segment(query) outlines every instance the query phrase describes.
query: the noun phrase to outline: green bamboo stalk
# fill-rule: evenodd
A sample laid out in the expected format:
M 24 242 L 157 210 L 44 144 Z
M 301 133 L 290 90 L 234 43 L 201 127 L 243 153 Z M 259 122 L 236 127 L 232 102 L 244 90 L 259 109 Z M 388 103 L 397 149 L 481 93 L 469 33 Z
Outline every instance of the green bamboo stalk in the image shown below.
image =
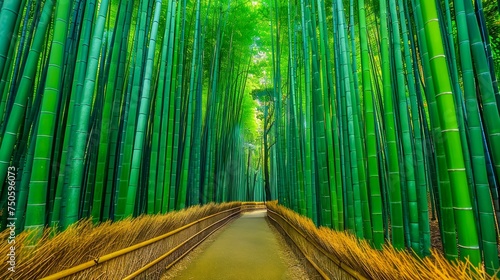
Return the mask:
M 61 225 L 65 229 L 71 224 L 75 222 L 79 219 L 78 214 L 78 207 L 80 199 L 81 189 L 84 173 L 84 160 L 85 148 L 89 132 L 88 132 L 92 102 L 100 52 L 101 50 L 106 16 L 109 4 L 109 0 L 103 0 L 100 6 L 95 29 L 93 33 L 90 49 L 87 72 L 84 86 L 84 90 L 81 97 L 81 106 L 77 115 L 80 117 L 76 129 L 74 149 L 71 155 L 71 172 L 70 183 L 67 190 L 66 197 L 66 205 L 67 209 L 65 214 L 65 218 Z
M 201 15 L 201 1 L 197 10 L 197 20 L 198 28 L 195 28 L 195 32 L 198 39 L 198 45 L 193 47 L 198 48 L 196 60 L 194 60 L 196 69 L 196 78 L 193 95 L 194 102 L 193 137 L 193 143 L 192 147 L 193 151 L 191 154 L 191 158 L 189 162 L 189 167 L 193 172 L 190 178 L 191 183 L 190 184 L 191 188 L 189 194 L 190 194 L 189 203 L 191 205 L 197 205 L 201 203 L 201 188 L 200 183 L 201 177 L 201 173 L 200 169 L 201 165 L 201 159 L 200 155 L 201 151 L 201 143 L 202 125 L 201 121 L 202 107 L 203 71 L 202 67 L 203 59 L 204 38 L 202 30 Z M 243 168 L 244 164 L 241 165 Z
M 35 137 L 31 137 L 29 141 L 29 146 L 28 151 L 26 157 L 25 164 L 22 169 L 22 173 L 21 184 L 20 184 L 16 199 L 16 223 L 17 221 L 16 230 L 16 234 L 21 233 L 24 229 L 25 222 L 26 216 L 26 208 L 28 200 L 28 196 L 30 179 L 33 166 L 33 162 L 35 146 Z M 38 118 L 35 119 L 36 123 L 33 125 L 33 129 L 37 130 L 38 126 Z
M 349 17 L 349 24 L 351 44 L 351 62 L 349 65 L 349 72 L 352 77 L 351 82 L 353 87 L 352 92 L 354 93 L 351 97 L 354 110 L 353 109 L 353 114 L 355 141 L 357 163 L 359 182 L 359 191 L 361 207 L 361 215 L 362 215 L 364 238 L 371 242 L 372 238 L 372 227 L 369 202 L 367 181 L 366 178 L 366 153 L 364 145 L 366 142 L 363 128 L 364 124 L 364 121 L 362 112 L 363 110 L 360 100 L 360 87 L 357 67 L 358 63 L 357 61 L 356 32 L 354 14 L 354 0 L 350 0 Z
M 422 141 L 421 120 L 418 106 L 422 103 L 418 103 L 415 82 L 415 73 L 414 68 L 418 70 L 416 66 L 412 62 L 409 41 L 408 29 L 406 24 L 402 24 L 401 28 L 405 57 L 406 66 L 408 79 L 407 78 L 410 98 L 410 107 L 411 119 L 413 126 L 413 134 L 415 139 L 414 144 L 414 148 L 416 168 L 415 174 L 416 188 L 417 188 L 416 192 L 418 207 L 419 240 L 420 246 L 418 253 L 422 256 L 430 255 L 430 248 L 431 244 L 430 239 L 430 230 L 428 214 L 428 208 L 425 163 Z M 402 23 L 406 22 L 409 18 L 407 9 L 400 8 L 400 17 Z M 398 0 L 398 7 L 404 7 L 403 0 Z M 414 37 L 410 34 L 412 38 Z
M 485 132 L 489 140 L 491 153 L 497 176 L 497 181 L 500 181 L 500 128 L 497 123 L 500 123 L 500 116 L 499 109 L 496 102 L 492 78 L 489 68 L 484 45 L 472 5 L 472 1 L 464 1 L 465 11 L 467 15 L 467 24 L 471 45 L 472 55 L 474 62 L 474 67 L 478 80 L 478 84 L 481 96 L 483 115 L 484 113 L 484 122 L 486 126 L 486 130 Z
M 0 45 L 0 77 L 2 77 L 5 70 L 9 49 L 14 40 L 10 40 L 10 38 L 13 38 L 14 31 L 16 28 L 16 23 L 21 8 L 25 3 L 24 1 L 14 0 L 5 0 L 1 7 L 0 14 L 0 22 L 2 22 L 2 27 L 0 30 L 0 38 L 6 38 L 7 42 Z M 0 119 L 2 116 L 0 114 Z
M 404 68 L 401 47 L 401 37 L 399 27 L 399 18 L 397 13 L 395 0 L 390 0 L 389 4 L 392 26 L 394 58 L 396 75 L 397 93 L 396 99 L 399 103 L 399 123 L 401 128 L 405 176 L 406 193 L 408 198 L 409 219 L 409 231 L 411 248 L 416 252 L 420 252 L 419 235 L 419 212 L 417 200 L 417 192 L 415 182 L 415 177 L 413 149 L 412 137 L 409 125 L 409 119 L 408 106 L 406 96 L 406 87 L 404 73 Z M 398 8 L 402 9 L 405 7 L 401 6 Z
M 389 181 L 388 185 L 390 194 L 391 214 L 392 242 L 395 249 L 403 249 L 405 246 L 404 235 L 402 201 L 401 200 L 401 181 L 399 167 L 399 159 L 397 150 L 395 119 L 393 108 L 391 75 L 390 72 L 390 65 L 389 50 L 391 49 L 389 43 L 387 5 L 386 1 L 382 0 L 380 3 L 381 39 L 382 77 L 383 81 L 384 109 L 384 122 L 388 153 L 388 159 Z
M 201 9 L 201 0 L 196 1 L 196 14 L 193 44 L 193 56 L 191 62 L 191 71 L 189 93 L 189 99 L 186 131 L 185 146 L 183 165 L 183 170 L 181 174 L 181 192 L 185 190 L 185 194 L 183 197 L 189 205 L 195 205 L 199 204 L 199 161 L 201 125 L 200 119 L 201 109 L 201 89 L 198 81 L 202 75 L 200 66 L 201 60 L 200 48 L 201 44 L 201 21 L 200 17 Z
M 182 209 L 186 206 L 188 191 L 188 184 L 190 173 L 189 166 L 190 157 L 192 146 L 192 136 L 193 110 L 194 105 L 193 102 L 195 93 L 195 82 L 196 80 L 198 67 L 197 67 L 199 55 L 198 56 L 199 46 L 198 39 L 199 41 L 200 16 L 201 4 L 200 0 L 197 0 L 196 9 L 196 24 L 194 33 L 193 54 L 191 64 L 191 71 L 190 75 L 189 90 L 187 93 L 187 106 L 185 119 L 187 123 L 185 128 L 184 141 L 183 145 L 184 149 L 182 156 L 182 159 L 180 167 L 181 168 L 179 189 L 176 206 L 178 209 Z
M 66 192 L 69 183 L 70 171 L 69 151 L 73 149 L 74 135 L 74 121 L 77 110 L 77 105 L 79 106 L 80 98 L 85 78 L 85 73 L 87 66 L 87 60 L 92 27 L 92 21 L 96 4 L 95 1 L 90 1 L 85 4 L 86 6 L 82 24 L 83 25 L 80 29 L 80 37 L 75 66 L 73 82 L 71 88 L 70 98 L 67 110 L 66 127 L 64 133 L 64 138 L 60 158 L 59 171 L 56 188 L 56 193 L 54 198 L 54 202 L 52 206 L 51 223 L 52 226 L 58 226 L 61 219 L 64 220 L 66 208 L 63 198 Z
M 172 66 L 173 44 L 175 28 L 174 29 L 175 15 L 175 5 L 174 1 L 170 0 L 167 5 L 167 14 L 165 20 L 165 28 L 162 45 L 158 80 L 153 132 L 153 139 L 150 165 L 151 167 L 149 176 L 148 195 L 148 213 L 161 213 L 163 205 L 168 202 L 168 194 L 166 200 L 164 200 L 165 194 L 169 189 L 164 187 L 166 174 L 165 175 L 166 156 L 168 129 L 171 98 L 171 80 Z
M 464 91 L 466 100 L 467 115 L 468 127 L 470 142 L 475 144 L 469 146 L 472 158 L 472 165 L 474 176 L 474 183 L 479 214 L 480 228 L 484 261 L 487 271 L 491 276 L 498 269 L 499 265 L 497 250 L 497 242 L 493 206 L 489 201 L 492 201 L 489 186 L 486 169 L 483 140 L 481 129 L 480 115 L 477 101 L 475 93 L 475 82 L 473 66 L 470 46 L 469 35 L 467 31 L 467 22 L 464 5 L 464 1 L 455 1 L 455 11 L 457 23 L 461 28 L 458 29 L 458 34 L 460 50 L 460 58 L 463 74 Z
M 139 6 L 134 39 L 134 52 L 135 58 L 134 62 L 131 66 L 127 90 L 130 98 L 126 125 L 122 137 L 123 145 L 122 143 L 123 154 L 120 162 L 121 164 L 119 173 L 118 194 L 116 205 L 115 219 L 121 219 L 126 218 L 126 214 L 132 215 L 134 210 L 132 208 L 136 205 L 131 206 L 132 198 L 135 204 L 135 190 L 130 190 L 131 185 L 133 189 L 138 185 L 130 184 L 132 165 L 137 169 L 137 163 L 131 160 L 138 151 L 134 149 L 139 111 L 143 108 L 138 108 L 139 104 L 140 91 L 143 85 L 142 79 L 144 72 L 146 53 L 146 48 L 145 43 L 147 36 L 147 32 L 148 2 L 143 0 Z M 137 143 L 137 145 L 142 145 L 142 143 Z M 136 155 L 134 159 L 138 159 Z M 144 118 L 143 113 L 141 118 Z M 134 177 L 132 182 L 135 182 Z
M 322 97 L 320 73 L 318 44 L 316 35 L 310 37 L 312 40 L 311 48 L 312 58 L 312 86 L 313 90 L 312 95 L 312 106 L 314 106 L 313 115 L 314 125 L 313 123 L 315 144 L 316 150 L 316 160 L 319 183 L 318 190 L 319 191 L 321 215 L 321 225 L 329 227 L 332 227 L 331 198 L 330 196 L 327 155 L 325 125 L 325 111 Z M 309 34 L 315 34 L 313 30 L 316 30 L 315 24 L 309 24 Z M 311 17 L 315 18 L 315 12 L 313 8 Z M 314 8 L 314 4 L 310 6 Z
M 132 154 L 130 175 L 128 188 L 126 205 L 124 215 L 127 216 L 133 215 L 136 204 L 136 196 L 139 183 L 139 178 L 140 168 L 142 161 L 145 138 L 149 114 L 151 94 L 152 73 L 154 64 L 154 57 L 156 49 L 156 44 L 161 8 L 161 0 L 156 0 L 155 3 L 153 23 L 150 35 L 150 39 L 144 72 L 143 80 L 144 80 L 142 87 L 140 105 L 136 127 L 133 153 Z M 142 36 L 141 31 L 139 31 L 139 36 Z
M 314 209 L 312 190 L 315 186 L 312 173 L 312 165 L 313 159 L 311 143 L 312 139 L 311 132 L 311 94 L 311 90 L 309 58 L 309 40 L 303 40 L 304 63 L 305 83 L 306 110 L 305 117 L 305 156 L 305 178 L 306 202 L 307 216 L 315 221 L 316 218 L 313 214 L 313 207 Z M 305 7 L 305 1 L 301 0 L 302 22 L 302 34 L 303 38 L 308 38 L 308 30 L 306 26 Z
M 420 12 L 420 1 L 413 0 L 412 5 L 418 28 L 419 46 L 422 51 L 422 62 L 424 70 L 425 80 L 425 94 L 430 108 L 429 113 L 430 121 L 432 129 L 432 138 L 435 149 L 435 164 L 438 171 L 438 192 L 439 196 L 435 199 L 439 204 L 440 215 L 439 220 L 441 227 L 440 227 L 445 255 L 448 259 L 456 259 L 458 255 L 456 240 L 455 219 L 454 220 L 453 204 L 451 196 L 451 187 L 449 179 L 448 169 L 444 151 L 443 140 L 441 133 L 441 128 L 439 123 L 437 106 L 435 96 L 435 91 L 433 83 L 433 76 L 430 69 L 429 56 L 427 49 L 427 40 L 425 36 L 424 26 L 422 16 Z
M 461 151 L 461 143 L 455 111 L 455 107 L 452 92 L 451 84 L 448 72 L 448 67 L 444 53 L 442 37 L 437 16 L 436 4 L 432 2 L 421 1 L 421 10 L 430 59 L 429 59 L 431 71 L 434 77 L 440 76 L 440 79 L 433 79 L 433 83 L 436 90 L 436 99 L 439 115 L 439 119 L 442 129 L 446 159 L 451 183 L 453 185 L 452 194 L 455 215 L 456 219 L 460 259 L 465 260 L 467 257 L 473 265 L 479 265 L 481 261 L 481 257 L 479 249 L 476 224 L 474 219 L 464 163 L 463 155 Z
M 118 73 L 119 63 L 123 39 L 125 37 L 120 34 L 124 34 L 125 26 L 127 2 L 123 1 L 120 1 L 118 12 L 118 18 L 114 30 L 114 38 L 111 52 L 109 74 L 105 93 L 104 106 L 101 117 L 102 123 L 100 128 L 100 132 L 98 149 L 97 166 L 95 183 L 94 188 L 94 194 L 92 206 L 92 218 L 95 223 L 101 220 L 103 205 L 103 194 L 106 188 L 111 188 L 111 186 L 106 186 L 104 185 L 107 180 L 107 176 L 112 176 L 113 173 L 108 174 L 107 170 L 109 169 L 109 153 L 113 146 L 109 144 L 111 135 L 110 132 L 112 125 L 112 114 L 114 99 L 120 97 L 115 94 Z
M 367 33 L 365 0 L 358 0 L 359 30 L 359 34 L 361 49 L 362 78 L 363 90 L 363 96 L 365 120 L 365 126 L 368 175 L 369 180 L 368 184 L 370 192 L 371 209 L 370 210 L 373 227 L 373 244 L 376 249 L 381 249 L 384 242 L 384 237 L 382 207 L 382 202 L 380 190 L 379 169 L 377 157 L 377 142 L 375 128 L 375 120 L 373 104 L 373 97 L 369 56 Z
M 497 74 L 495 71 L 495 66 L 492 49 L 490 35 L 487 26 L 483 7 L 482 0 L 474 1 L 477 18 L 478 24 L 480 28 L 482 36 L 484 43 L 485 51 L 492 80 L 492 85 L 494 90 L 497 103 L 497 106 L 500 106 L 500 92 L 498 84 Z
M 39 119 L 39 123 L 36 135 L 33 163 L 36 168 L 32 170 L 30 181 L 26 218 L 27 229 L 34 229 L 41 230 L 46 223 L 46 202 L 53 141 L 55 131 L 57 106 L 63 79 L 63 72 L 64 52 L 67 35 L 69 15 L 71 8 L 70 2 L 58 2 L 56 10 L 55 19 L 54 35 L 51 48 L 47 77 L 51 77 L 46 80 Z
M 345 106 L 346 116 L 346 121 L 344 125 L 347 129 L 347 134 L 348 140 L 346 144 L 347 150 L 345 151 L 349 154 L 352 179 L 352 186 L 348 186 L 349 190 L 352 188 L 352 197 L 349 201 L 353 210 L 354 217 L 354 228 L 356 236 L 360 238 L 364 238 L 364 229 L 362 211 L 360 189 L 360 172 L 357 159 L 358 152 L 356 148 L 356 142 L 355 138 L 359 137 L 354 127 L 358 125 L 355 121 L 354 117 L 356 108 L 354 108 L 354 84 L 349 66 L 348 57 L 347 36 L 346 34 L 347 26 L 345 22 L 345 17 L 343 5 L 341 2 L 337 2 L 337 7 L 339 22 L 340 62 L 343 77 L 342 81 L 345 88 L 343 96 L 344 101 L 342 106 Z
M 42 13 L 28 56 L 26 63 L 27 67 L 25 67 L 18 89 L 12 109 L 6 122 L 7 123 L 4 136 L 0 148 L 0 181 L 4 183 L 11 158 L 19 133 L 18 133 L 23 121 L 28 97 L 31 91 L 38 66 L 38 62 L 43 45 L 47 28 L 51 18 L 53 4 L 53 1 L 49 1 L 44 5 Z
M 330 51 L 328 46 L 329 42 L 327 29 L 326 18 L 325 5 L 323 1 L 317 1 L 319 22 L 320 38 L 319 42 L 321 55 L 324 59 L 320 59 L 323 95 L 323 102 L 325 110 L 325 116 L 326 144 L 328 164 L 329 187 L 330 191 L 332 224 L 332 228 L 338 229 L 338 213 L 336 181 L 334 148 L 335 149 L 333 138 L 332 118 L 335 118 L 335 109 L 331 110 L 329 99 L 333 94 L 334 90 L 333 85 L 333 76 L 330 58 Z
M 440 18 L 442 29 L 448 33 L 448 36 L 443 36 L 446 54 L 450 59 L 448 60 L 453 89 L 456 94 L 453 95 L 455 99 L 455 104 L 457 104 L 457 110 L 456 110 L 459 129 L 461 140 L 465 166 L 469 185 L 472 185 L 473 178 L 470 159 L 469 148 L 468 149 L 469 144 L 467 140 L 466 131 L 464 122 L 465 122 L 464 116 L 465 108 L 463 100 L 463 94 L 459 83 L 457 62 L 455 50 L 454 46 L 455 46 L 453 35 L 453 31 L 449 0 L 445 0 L 444 5 L 446 17 L 446 20 Z M 438 7 L 438 12 L 441 16 L 440 7 Z M 474 192 L 472 192 L 473 196 Z
M 114 213 L 114 202 L 118 187 L 118 182 L 117 178 L 120 170 L 120 157 L 118 154 L 120 149 L 118 141 L 119 135 L 120 134 L 119 129 L 123 127 L 124 122 L 120 113 L 121 109 L 121 106 L 126 104 L 127 96 L 125 93 L 128 91 L 124 87 L 127 83 L 125 75 L 126 69 L 126 63 L 133 58 L 127 56 L 127 51 L 129 47 L 129 40 L 122 40 L 118 64 L 118 72 L 116 78 L 112 109 L 111 110 L 111 123 L 115 124 L 110 127 L 108 147 L 109 155 L 107 173 L 107 180 L 106 191 L 104 195 L 104 201 L 102 211 L 102 219 L 105 220 L 110 219 Z M 131 27 L 133 4 L 131 1 L 126 1 L 127 5 L 124 12 L 125 17 L 123 25 L 123 34 L 127 34 L 127 38 L 129 38 Z M 126 112 L 122 114 L 125 116 Z
M 299 127 L 301 122 L 297 121 L 298 117 L 298 109 L 297 102 L 302 103 L 302 100 L 297 101 L 297 90 L 298 86 L 297 75 L 297 48 L 298 50 L 296 32 L 293 32 L 297 26 L 296 21 L 291 19 L 295 14 L 295 5 L 293 10 L 292 7 L 292 3 L 288 2 L 288 12 L 289 34 L 288 32 L 289 40 L 289 54 L 290 80 L 291 87 L 290 91 L 291 97 L 290 104 L 292 117 L 291 115 L 292 128 L 290 137 L 296 141 L 291 140 L 294 148 L 293 155 L 295 159 L 293 162 L 296 170 L 291 172 L 297 175 L 297 188 L 298 210 L 302 215 L 306 215 L 306 202 L 304 185 L 303 162 L 300 156 L 300 138 L 295 135 L 301 135 Z M 339 223 L 335 223 L 335 216 L 332 218 L 334 225 Z M 337 218 L 338 220 L 338 213 Z
M 183 0 L 179 8 L 177 17 L 179 24 L 176 29 L 180 30 L 179 34 L 179 44 L 178 48 L 176 69 L 177 73 L 177 80 L 175 94 L 175 98 L 174 135 L 173 150 L 171 170 L 170 195 L 169 210 L 179 209 L 177 207 L 179 202 L 175 200 L 178 197 L 177 192 L 177 188 L 179 185 L 179 181 L 177 177 L 181 177 L 177 174 L 181 171 L 179 161 L 179 139 L 181 111 L 181 90 L 183 85 L 184 59 L 185 33 L 186 9 L 186 1 Z
M 179 47 L 178 41 L 180 32 L 179 33 L 180 22 L 179 17 L 181 9 L 179 4 L 174 2 L 172 5 L 172 10 L 171 29 L 169 47 L 169 56 L 172 63 L 168 63 L 171 65 L 167 73 L 167 84 L 170 85 L 166 88 L 169 92 L 168 118 L 167 135 L 166 157 L 165 170 L 164 168 L 165 177 L 163 187 L 163 193 L 162 214 L 175 207 L 175 199 L 171 201 L 171 197 L 175 194 L 175 183 L 171 181 L 171 177 L 174 172 L 172 164 L 176 158 L 173 150 L 174 140 L 174 118 L 176 110 L 176 106 L 178 106 L 176 95 L 176 88 L 177 84 L 172 79 L 172 77 L 177 77 L 177 68 L 178 62 L 177 62 Z
M 339 122 L 342 113 L 339 107 L 341 102 L 336 102 L 335 94 L 339 100 L 340 94 L 340 87 L 336 86 L 336 91 L 331 94 L 332 122 L 334 144 L 335 154 L 335 170 L 337 199 L 338 213 L 338 218 L 339 224 L 338 228 L 342 230 L 345 228 L 344 221 L 345 216 L 344 207 L 344 199 L 343 186 L 342 173 L 344 172 L 342 166 L 342 154 L 343 150 L 340 148 L 343 147 L 341 139 L 341 122 Z M 332 14 L 332 22 L 334 27 L 337 26 L 335 12 L 336 7 L 335 4 L 333 8 L 334 12 Z M 336 81 L 339 81 L 340 79 L 339 71 L 335 71 L 332 75 L 332 79 L 334 75 Z M 338 69 L 338 55 L 334 55 L 334 61 L 335 65 L 334 69 Z M 333 37 L 337 39 L 337 28 L 333 28 Z

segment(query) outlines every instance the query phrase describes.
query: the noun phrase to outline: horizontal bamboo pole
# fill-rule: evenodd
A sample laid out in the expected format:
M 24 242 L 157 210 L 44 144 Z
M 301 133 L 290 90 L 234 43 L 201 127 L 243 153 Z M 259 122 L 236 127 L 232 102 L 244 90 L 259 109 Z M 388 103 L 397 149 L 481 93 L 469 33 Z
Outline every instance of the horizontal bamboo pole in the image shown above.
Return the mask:
M 196 237 L 220 222 L 226 222 L 212 231 L 193 246 L 190 248 L 168 266 L 167 269 L 184 257 L 184 256 L 195 248 L 215 232 L 224 226 L 236 215 L 240 213 L 240 211 L 233 213 L 226 217 L 211 224 L 200 231 L 172 249 L 164 254 L 133 273 L 124 278 L 123 280 L 127 280 L 132 279 L 136 277 L 145 271 L 169 256 L 181 247 Z
M 265 203 L 263 202 L 248 201 L 246 202 L 241 202 L 242 206 L 265 206 Z
M 147 240 L 137 244 L 114 252 L 94 259 L 90 261 L 86 262 L 74 267 L 56 273 L 43 278 L 40 280 L 54 280 L 59 279 L 70 276 L 76 273 L 113 259 L 131 252 L 144 247 L 171 236 L 184 230 L 201 222 L 219 215 L 232 211 L 237 210 L 239 214 L 241 210 L 241 206 L 236 207 L 216 213 L 203 218 L 172 231 L 154 238 Z
M 273 215 L 280 218 L 283 221 L 287 223 L 287 225 L 300 235 L 300 236 L 322 254 L 328 258 L 340 268 L 350 275 L 355 279 L 364 280 L 368 279 L 357 271 L 352 268 L 347 264 L 343 262 L 325 250 L 319 245 L 315 242 L 308 239 L 306 235 L 278 213 L 268 209 L 268 217 L 282 228 L 283 230 L 288 236 L 292 242 L 296 243 L 295 242 L 290 235 L 286 230 L 276 219 L 272 217 Z M 301 250 L 299 246 L 295 245 L 303 254 L 309 262 L 318 272 L 324 279 L 329 279 L 326 273 L 320 268 Z

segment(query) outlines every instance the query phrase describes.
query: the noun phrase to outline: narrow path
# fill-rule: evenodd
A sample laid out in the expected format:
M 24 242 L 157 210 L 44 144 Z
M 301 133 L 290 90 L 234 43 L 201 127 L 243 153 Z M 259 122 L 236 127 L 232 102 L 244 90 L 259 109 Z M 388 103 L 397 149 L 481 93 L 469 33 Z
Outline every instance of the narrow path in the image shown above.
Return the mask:
M 243 214 L 242 216 L 230 224 L 217 235 L 217 238 L 187 264 L 186 268 L 179 272 L 174 279 L 187 280 L 195 279 L 216 280 L 238 280 L 263 279 L 267 280 L 280 279 L 290 279 L 290 265 L 286 260 L 291 254 L 283 253 L 283 245 L 278 240 L 276 234 L 271 229 L 265 219 L 267 212 L 263 210 Z

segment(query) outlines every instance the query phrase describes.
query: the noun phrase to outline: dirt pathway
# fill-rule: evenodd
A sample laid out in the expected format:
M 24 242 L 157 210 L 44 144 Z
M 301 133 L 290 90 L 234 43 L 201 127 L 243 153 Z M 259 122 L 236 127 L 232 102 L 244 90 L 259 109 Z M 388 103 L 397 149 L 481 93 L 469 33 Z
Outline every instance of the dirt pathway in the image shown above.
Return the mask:
M 272 231 L 266 220 L 266 210 L 246 213 L 223 229 L 217 234 L 216 238 L 199 252 L 189 261 L 185 264 L 185 268 L 164 279 L 194 280 L 198 279 L 211 280 L 238 280 L 263 279 L 267 280 L 280 279 L 307 279 L 304 273 L 294 256 L 286 247 L 283 240 L 279 240 L 277 233 Z

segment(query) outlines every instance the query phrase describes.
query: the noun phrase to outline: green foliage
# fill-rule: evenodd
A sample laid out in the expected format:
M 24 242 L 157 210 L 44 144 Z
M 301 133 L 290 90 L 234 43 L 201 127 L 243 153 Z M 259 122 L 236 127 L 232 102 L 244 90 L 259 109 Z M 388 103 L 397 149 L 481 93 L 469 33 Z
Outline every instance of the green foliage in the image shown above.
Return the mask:
M 4 1 L 0 13 L 0 35 L 13 38 L 0 46 L 0 179 L 6 178 L 9 166 L 18 167 L 16 202 L 19 220 L 27 228 L 39 229 L 49 225 L 66 227 L 82 218 L 91 217 L 95 223 L 149 213 L 164 212 L 213 201 L 277 199 L 284 205 L 312 219 L 318 225 L 350 231 L 379 249 L 388 241 L 400 250 L 412 248 L 420 257 L 430 254 L 429 207 L 435 208 L 445 257 L 468 259 L 478 266 L 482 260 L 490 274 L 498 268 L 497 242 L 498 232 L 500 165 L 499 116 L 500 22 L 497 1 L 351 0 L 250 1 L 240 0 L 142 0 L 34 1 Z M 0 197 L 1 213 L 8 213 L 8 189 L 4 183 Z M 2 214 L 0 222 L 5 227 L 8 215 Z
M 259 86 L 258 77 L 249 74 L 258 67 L 250 68 L 249 62 L 255 53 L 251 46 L 257 33 L 252 19 L 256 15 L 251 3 L 243 1 L 132 1 L 72 1 L 53 9 L 54 1 L 23 1 L 7 2 L 2 6 L 1 22 L 12 26 L 2 26 L 2 30 L 22 36 L 21 44 L 2 45 L 2 52 L 8 52 L 2 91 L 1 176 L 6 176 L 8 166 L 19 166 L 18 184 L 22 187 L 17 198 L 18 216 L 27 228 L 40 229 L 49 225 L 66 227 L 80 219 L 91 216 L 96 223 L 109 219 L 116 220 L 145 213 L 163 212 L 195 204 L 242 199 L 261 200 L 263 192 L 258 190 L 259 136 L 256 103 L 249 93 Z M 1 205 L 6 209 L 7 191 L 3 187 Z M 3 227 L 8 216 L 2 214 Z M 248 163 L 247 153 L 254 153 Z M 15 77 L 5 81 L 7 74 Z M 246 168 L 249 162 L 254 168 Z M 53 17 L 55 25 L 49 24 Z M 34 36 L 28 33 L 36 30 Z
M 457 6 L 457 1 L 412 1 L 394 0 L 372 1 L 315 1 L 304 0 L 292 2 L 267 1 L 263 3 L 259 13 L 271 23 L 271 51 L 272 63 L 267 80 L 274 84 L 264 84 L 252 94 L 262 105 L 264 128 L 264 160 L 264 173 L 270 172 L 267 184 L 278 186 L 278 200 L 282 204 L 308 216 L 317 224 L 350 231 L 381 249 L 385 237 L 398 249 L 410 248 L 420 256 L 430 255 L 430 227 L 428 206 L 438 206 L 438 218 L 445 256 L 450 259 L 469 257 L 475 266 L 484 261 L 490 274 L 498 268 L 498 256 L 493 253 L 495 222 L 491 219 L 499 210 L 497 189 L 498 173 L 496 165 L 497 127 L 491 124 L 498 114 L 498 101 L 493 100 L 496 84 L 498 42 L 495 36 L 498 26 L 496 1 L 459 0 L 469 6 L 466 25 L 450 15 Z M 474 70 L 459 64 L 466 45 L 471 48 Z M 459 31 L 468 33 L 472 40 L 454 44 Z M 477 125 L 473 116 L 465 114 L 466 104 L 470 114 L 479 114 L 484 125 Z M 484 149 L 470 146 L 477 142 L 484 143 Z M 472 85 L 465 80 L 472 76 L 477 83 Z M 325 187 L 329 188 L 329 200 L 325 199 Z M 331 225 L 329 208 L 335 214 Z M 305 200 L 307 211 L 303 210 L 300 202 Z M 493 199 L 495 209 L 487 207 Z M 462 101 L 465 93 L 469 101 Z M 480 150 L 486 152 L 483 159 Z M 485 180 L 485 171 L 490 179 Z M 323 4 L 327 7 L 323 15 Z M 478 110 L 474 111 L 474 101 Z

